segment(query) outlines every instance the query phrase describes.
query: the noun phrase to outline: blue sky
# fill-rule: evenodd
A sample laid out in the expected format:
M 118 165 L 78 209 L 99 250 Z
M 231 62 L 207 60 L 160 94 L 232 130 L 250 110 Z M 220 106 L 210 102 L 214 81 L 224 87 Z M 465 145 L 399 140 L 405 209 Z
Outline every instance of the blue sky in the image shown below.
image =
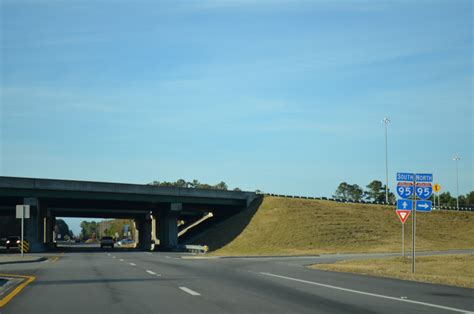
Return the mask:
M 223 180 L 231 187 L 275 193 L 331 196 L 341 180 L 366 186 L 373 179 L 385 180 L 384 130 L 380 119 L 387 115 L 392 121 L 389 127 L 389 181 L 393 189 L 396 171 L 432 172 L 444 191 L 455 192 L 455 165 L 451 157 L 459 152 L 460 194 L 473 190 L 473 1 L 254 1 L 240 0 L 218 1 L 99 1 L 1 0 L 1 44 L 0 175 L 139 183 L 183 179 L 212 183 Z

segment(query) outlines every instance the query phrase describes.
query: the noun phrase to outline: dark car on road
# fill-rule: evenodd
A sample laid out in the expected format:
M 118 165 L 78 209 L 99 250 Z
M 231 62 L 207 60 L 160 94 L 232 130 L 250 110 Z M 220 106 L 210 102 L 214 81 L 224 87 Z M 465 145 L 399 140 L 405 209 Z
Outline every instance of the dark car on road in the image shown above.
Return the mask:
M 7 237 L 7 239 L 5 243 L 6 249 L 14 248 L 18 248 L 20 244 L 20 238 L 16 236 L 9 236 L 11 237 Z
M 115 242 L 113 238 L 108 236 L 103 236 L 100 242 L 100 246 L 101 248 L 105 247 L 109 247 L 114 248 L 114 246 Z

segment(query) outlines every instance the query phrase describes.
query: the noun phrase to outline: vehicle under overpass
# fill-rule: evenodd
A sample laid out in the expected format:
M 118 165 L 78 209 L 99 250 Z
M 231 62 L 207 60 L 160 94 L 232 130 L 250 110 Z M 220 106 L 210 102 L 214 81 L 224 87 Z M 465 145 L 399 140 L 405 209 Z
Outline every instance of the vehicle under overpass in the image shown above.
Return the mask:
M 178 232 L 177 221 L 181 219 L 200 218 L 204 213 L 212 211 L 214 216 L 223 218 L 230 216 L 248 207 L 253 200 L 257 197 L 256 193 L 250 192 L 214 190 L 170 187 L 160 187 L 149 185 L 81 181 L 12 177 L 0 176 L 0 216 L 15 216 L 15 206 L 21 204 L 30 205 L 31 211 L 31 219 L 25 219 L 25 237 L 29 241 L 32 252 L 41 252 L 53 246 L 53 233 L 56 217 L 123 218 L 134 219 L 139 233 L 139 249 L 150 250 L 153 242 L 153 238 L 159 238 L 159 249 L 166 250 L 172 250 L 178 246 Z M 152 230 L 157 230 L 154 236 Z

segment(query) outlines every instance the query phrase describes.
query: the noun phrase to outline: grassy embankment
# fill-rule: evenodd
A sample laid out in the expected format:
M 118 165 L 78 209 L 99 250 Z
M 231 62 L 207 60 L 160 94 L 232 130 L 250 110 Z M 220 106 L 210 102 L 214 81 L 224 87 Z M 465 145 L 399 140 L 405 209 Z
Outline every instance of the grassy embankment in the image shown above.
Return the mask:
M 242 212 L 215 227 L 199 237 L 193 243 L 208 244 L 214 255 L 290 255 L 353 252 L 399 252 L 401 244 L 401 224 L 392 206 L 360 204 L 349 204 L 327 201 L 266 197 L 258 210 L 250 209 Z M 460 249 L 474 249 L 474 212 L 435 211 L 431 213 L 417 213 L 417 251 Z M 412 221 L 410 216 L 405 226 L 405 248 L 407 252 L 411 250 L 411 233 Z
M 411 259 L 399 257 L 393 258 L 371 259 L 342 261 L 332 264 L 318 264 L 311 266 L 312 268 L 324 270 L 355 273 L 378 276 L 396 278 L 408 280 L 450 285 L 469 288 L 474 288 L 474 255 L 470 254 L 458 255 L 454 254 L 452 255 L 422 256 L 416 257 L 416 274 L 412 274 L 412 266 Z

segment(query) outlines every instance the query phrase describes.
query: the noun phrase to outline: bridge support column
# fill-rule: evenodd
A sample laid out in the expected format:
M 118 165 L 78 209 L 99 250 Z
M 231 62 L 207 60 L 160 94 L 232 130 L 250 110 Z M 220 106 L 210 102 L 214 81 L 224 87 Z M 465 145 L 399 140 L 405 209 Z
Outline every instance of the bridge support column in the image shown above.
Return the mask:
M 46 249 L 47 248 L 53 248 L 54 246 L 53 244 L 54 240 L 53 236 L 55 224 L 55 218 L 52 214 L 50 210 L 46 210 L 46 216 L 45 214 L 43 225 L 44 223 L 44 233 L 43 237 Z
M 159 248 L 162 250 L 171 250 L 176 248 L 178 244 L 178 234 L 177 219 L 179 215 L 182 210 L 182 203 L 171 203 L 169 209 L 161 211 L 158 220 L 158 231 L 160 243 Z
M 147 250 L 147 251 L 151 250 L 152 246 L 152 219 L 150 215 L 151 214 L 146 214 L 146 215 L 138 217 L 136 220 L 136 226 L 138 230 L 138 248 L 141 250 Z
M 30 252 L 41 252 L 45 251 L 45 248 L 43 238 L 44 231 L 43 227 L 44 223 L 43 219 L 44 215 L 45 208 L 42 208 L 40 202 L 38 198 L 24 198 L 23 203 L 25 205 L 30 205 L 30 218 L 24 220 L 24 235 L 25 239 L 29 242 L 30 246 Z

